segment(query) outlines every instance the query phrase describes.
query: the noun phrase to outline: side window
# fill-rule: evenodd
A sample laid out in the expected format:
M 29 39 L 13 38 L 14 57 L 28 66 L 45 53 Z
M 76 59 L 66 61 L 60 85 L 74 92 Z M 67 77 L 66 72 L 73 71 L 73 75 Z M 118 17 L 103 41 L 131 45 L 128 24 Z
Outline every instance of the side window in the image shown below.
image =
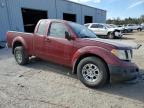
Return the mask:
M 99 24 L 98 27 L 99 28 L 104 28 L 104 26 Z
M 130 26 L 134 26 L 131 24 L 127 25 Z
M 97 24 L 93 24 L 92 23 L 91 28 L 98 28 L 98 25 Z
M 55 23 L 52 23 L 50 28 L 49 35 L 53 37 L 64 38 L 65 38 L 65 32 L 69 32 L 68 31 L 65 25 L 61 23 L 57 22 L 53 22 Z
M 42 35 L 47 35 L 45 34 L 47 29 L 47 25 L 46 21 L 41 21 L 39 26 L 38 29 L 37 34 Z

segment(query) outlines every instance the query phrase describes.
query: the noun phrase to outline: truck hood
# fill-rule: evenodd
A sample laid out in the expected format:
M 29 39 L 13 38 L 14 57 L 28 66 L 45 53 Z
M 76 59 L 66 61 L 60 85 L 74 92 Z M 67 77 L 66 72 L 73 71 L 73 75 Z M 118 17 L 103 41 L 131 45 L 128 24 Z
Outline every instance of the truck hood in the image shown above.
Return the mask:
M 125 49 L 137 49 L 142 45 L 139 45 L 132 41 L 128 41 L 114 40 L 107 39 L 93 38 L 86 38 L 92 41 L 95 41 L 104 43 L 115 46 L 115 47 Z

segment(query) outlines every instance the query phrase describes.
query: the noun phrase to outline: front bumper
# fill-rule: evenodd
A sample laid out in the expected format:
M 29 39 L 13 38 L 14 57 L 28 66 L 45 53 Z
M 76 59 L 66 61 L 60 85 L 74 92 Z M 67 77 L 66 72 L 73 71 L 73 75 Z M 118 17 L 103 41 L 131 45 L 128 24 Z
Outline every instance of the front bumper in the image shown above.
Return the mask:
M 120 38 L 124 35 L 120 32 L 115 31 L 114 34 L 115 37 L 118 37 Z
M 120 66 L 108 65 L 110 73 L 110 81 L 112 82 L 127 81 L 128 81 L 136 79 L 139 74 L 139 70 L 137 66 L 127 66 L 129 67 Z

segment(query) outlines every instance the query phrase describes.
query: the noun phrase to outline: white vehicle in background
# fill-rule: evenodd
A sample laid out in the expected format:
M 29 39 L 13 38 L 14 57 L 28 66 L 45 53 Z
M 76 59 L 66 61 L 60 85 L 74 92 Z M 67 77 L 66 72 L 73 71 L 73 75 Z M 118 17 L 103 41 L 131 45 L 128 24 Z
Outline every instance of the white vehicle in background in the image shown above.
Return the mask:
M 122 38 L 123 34 L 122 34 L 121 30 L 119 30 L 116 28 L 114 28 L 108 25 L 109 24 L 95 23 L 89 23 L 84 25 L 86 26 L 86 27 L 96 33 L 96 35 L 101 36 L 105 36 L 105 38 L 113 39 L 116 38 Z
M 125 27 L 120 27 L 116 25 L 112 24 L 107 24 L 110 26 L 113 28 L 114 28 L 123 32 L 124 28 Z
M 142 30 L 144 30 L 144 23 L 142 23 L 141 26 L 142 26 Z
M 133 31 L 134 30 L 130 28 L 123 25 L 119 25 L 109 24 L 110 26 L 119 30 L 121 30 L 122 33 L 129 33 Z
M 140 25 L 132 24 L 128 24 L 126 27 L 133 30 L 142 31 L 142 26 Z
M 119 25 L 117 26 L 123 28 L 123 33 L 129 33 L 133 31 L 132 29 L 127 27 L 124 25 Z

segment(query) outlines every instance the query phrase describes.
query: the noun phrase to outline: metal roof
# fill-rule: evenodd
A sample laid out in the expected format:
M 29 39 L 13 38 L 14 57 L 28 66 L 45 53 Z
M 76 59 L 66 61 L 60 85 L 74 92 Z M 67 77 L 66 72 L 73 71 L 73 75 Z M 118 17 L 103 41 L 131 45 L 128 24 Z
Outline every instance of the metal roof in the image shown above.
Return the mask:
M 75 2 L 68 0 L 62 0 L 65 1 L 76 4 L 88 7 L 100 10 L 107 12 L 106 10 L 97 8 L 92 6 L 87 5 L 76 2 Z

